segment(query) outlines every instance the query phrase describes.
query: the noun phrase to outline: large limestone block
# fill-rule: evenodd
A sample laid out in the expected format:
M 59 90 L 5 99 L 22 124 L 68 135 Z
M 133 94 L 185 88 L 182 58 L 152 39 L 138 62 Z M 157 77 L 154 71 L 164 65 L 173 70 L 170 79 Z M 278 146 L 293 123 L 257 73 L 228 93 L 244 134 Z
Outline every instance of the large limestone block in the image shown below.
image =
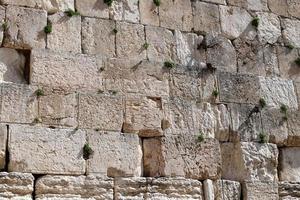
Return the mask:
M 58 125 L 74 127 L 77 126 L 77 116 L 78 110 L 77 95 L 73 93 L 72 94 L 68 94 L 64 95 L 56 94 L 47 95 L 39 97 L 39 115 L 41 119 L 44 124 L 54 125 Z
M 103 72 L 103 77 L 104 81 L 105 89 L 109 91 L 116 91 L 117 93 L 126 94 L 130 93 L 134 95 L 142 94 L 143 95 L 155 97 L 165 97 L 169 96 L 169 71 L 164 68 L 162 63 L 155 62 L 147 60 L 140 61 L 139 59 L 129 59 L 125 58 L 123 59 L 108 59 L 105 64 L 105 68 Z
M 145 0 L 141 0 L 139 1 L 139 5 L 140 13 L 141 23 L 147 25 L 159 26 L 159 8 L 155 5 L 153 1 Z
M 2 90 L 1 95 L 2 96 L 1 101 L 1 109 L 0 113 L 1 113 L 0 117 L 1 121 L 5 122 L 22 123 L 32 123 L 38 115 L 38 103 L 37 98 L 35 93 L 37 88 L 32 86 L 15 84 L 0 84 Z
M 286 42 L 287 43 L 294 46 L 298 48 L 300 48 L 300 35 L 299 31 L 300 27 L 300 20 L 284 19 L 282 19 L 283 26 L 283 30 L 282 35 L 283 33 L 283 38 Z
M 203 187 L 205 200 L 213 200 L 215 199 L 214 190 L 213 181 L 209 179 L 205 180 L 203 183 Z
M 110 19 L 117 20 L 122 20 L 131 22 L 135 23 L 139 23 L 140 19 L 139 6 L 139 0 L 122 0 L 120 1 L 114 1 L 109 13 L 110 15 Z
M 83 52 L 87 54 L 102 54 L 108 57 L 115 57 L 116 50 L 115 37 L 115 33 L 114 35 L 113 31 L 115 28 L 115 22 L 110 20 L 106 20 L 93 18 L 84 18 L 82 24 L 82 44 Z
M 1 172 L 0 175 L 0 186 L 1 184 L 0 191 L 0 199 L 25 200 L 32 200 L 32 194 L 34 190 L 34 178 L 32 174 L 22 173 L 13 172 L 9 173 L 5 172 Z
M 6 19 L 9 26 L 8 30 L 6 31 L 6 35 L 4 41 L 4 46 L 7 47 L 23 49 L 41 48 L 45 48 L 46 43 L 45 42 L 46 35 L 43 30 L 47 23 L 47 12 L 43 10 L 34 9 L 21 7 L 12 6 L 8 6 L 6 10 Z
M 277 169 L 278 161 L 277 162 L 278 154 L 278 150 L 276 145 L 267 143 L 268 144 L 242 142 L 240 143 L 225 143 L 221 144 L 222 158 L 222 178 L 231 180 L 244 181 L 278 181 L 277 173 Z
M 279 177 L 281 181 L 295 181 L 299 182 L 300 180 L 300 157 L 299 159 L 300 148 L 298 147 L 287 147 L 289 148 L 284 148 L 280 149 L 280 166 Z
M 282 15 L 283 16 L 288 17 L 289 13 L 288 15 L 288 7 L 287 0 L 268 0 L 268 5 L 271 11 L 276 14 L 278 15 Z
M 288 128 L 289 128 L 287 144 L 289 146 L 300 146 L 300 114 L 298 110 L 297 110 L 293 112 L 288 112 Z
M 236 7 L 220 6 L 220 12 L 221 28 L 223 33 L 230 39 L 234 39 L 240 36 L 248 27 L 252 19 L 251 15 L 244 9 Z
M 53 51 L 43 50 L 33 50 L 31 56 L 31 68 L 32 66 L 31 84 L 36 85 L 44 86 L 48 88 L 52 88 L 56 90 L 63 91 L 72 91 L 76 90 L 85 91 L 98 91 L 102 86 L 102 81 L 100 72 L 102 67 L 102 61 L 99 57 L 80 54 L 64 53 L 54 53 Z
M 118 31 L 116 35 L 116 52 L 118 57 L 123 58 L 131 57 L 132 58 L 140 58 L 140 60 L 142 60 L 146 58 L 146 50 L 143 46 L 145 43 L 145 35 L 144 26 L 139 24 L 134 24 L 123 22 L 117 22 L 116 27 L 117 31 Z M 150 42 L 150 46 L 152 45 Z
M 292 50 L 286 47 L 277 47 L 278 59 L 279 66 L 280 70 L 281 77 L 285 78 L 286 79 L 291 79 L 295 81 L 300 82 L 300 69 L 296 63 L 295 62 L 295 61 L 298 57 L 298 51 L 296 48 Z
M 214 186 L 215 195 L 215 199 L 218 200 L 240 200 L 241 198 L 241 185 L 239 182 L 227 180 L 219 180 L 217 181 L 216 181 Z
M 129 200 L 132 199 L 140 200 L 147 199 L 156 200 L 160 199 L 167 200 L 202 200 L 203 196 L 202 185 L 200 181 L 190 179 L 178 178 L 120 178 L 115 180 L 115 190 L 116 198 L 119 199 Z
M 300 6 L 300 2 L 297 0 L 287 0 L 288 8 L 288 13 L 294 17 L 299 18 L 300 18 L 300 14 L 299 12 Z
M 76 8 L 81 15 L 84 16 L 102 18 L 104 18 L 108 19 L 109 17 L 109 7 L 104 2 L 104 0 L 86 0 L 84 1 L 77 1 L 76 4 Z
M 267 0 L 229 0 L 228 3 L 230 5 L 232 5 L 245 8 L 248 10 L 257 11 L 268 11 L 268 9 Z
M 166 28 L 179 30 L 186 31 L 190 31 L 193 25 L 192 18 L 193 20 L 191 1 L 189 0 L 174 0 L 176 1 L 170 0 L 164 0 L 166 1 L 161 1 L 161 4 L 159 8 L 160 24 L 161 27 L 165 27 Z
M 193 26 L 195 31 L 198 31 L 206 33 L 211 33 L 215 35 L 219 34 L 221 32 L 220 21 L 220 17 L 219 8 L 217 5 L 198 1 L 193 2 L 193 16 L 194 14 L 193 22 Z
M 297 110 L 298 108 L 297 96 L 296 95 L 294 86 L 292 81 L 279 78 L 267 78 L 261 77 L 260 76 L 259 81 L 261 88 L 261 97 L 265 100 L 268 107 L 278 108 L 278 109 L 283 105 L 287 106 L 289 109 L 293 109 Z
M 79 115 L 78 119 L 80 127 L 104 130 L 108 130 L 121 131 L 123 119 L 123 99 L 119 96 L 108 96 L 100 94 L 91 95 L 79 94 Z
M 250 103 L 257 104 L 258 101 L 259 103 L 260 95 L 260 88 L 259 79 L 257 76 L 245 75 L 239 75 L 227 73 L 221 73 L 220 72 L 219 77 L 220 100 L 220 101 L 238 103 Z
M 26 60 L 25 56 L 17 51 L 18 50 L 7 48 L 0 48 L 0 82 L 12 82 L 16 83 L 25 84 L 26 83 L 25 78 L 25 64 Z
M 254 181 L 252 182 L 245 182 L 243 185 L 243 198 L 247 199 L 248 200 L 279 200 L 278 189 L 278 184 L 275 182 L 262 182 Z
M 9 137 L 8 146 L 10 154 L 9 171 L 26 172 L 41 174 L 70 174 L 75 175 L 84 174 L 85 170 L 85 162 L 82 156 L 82 149 L 85 143 L 85 132 L 80 130 L 66 129 L 53 129 L 36 126 L 20 125 L 9 125 Z
M 219 179 L 221 167 L 220 147 L 218 141 L 214 139 L 207 139 L 203 142 L 199 142 L 196 136 L 182 135 L 184 136 L 168 136 L 161 138 L 144 139 L 143 143 L 144 151 L 144 175 L 153 177 L 158 176 L 165 176 L 169 177 L 180 176 L 201 180 L 210 179 Z
M 280 198 L 283 200 L 296 200 L 300 198 L 300 186 L 299 182 L 279 182 L 278 187 Z
M 145 31 L 146 29 L 146 40 L 149 45 L 149 47 L 147 50 L 148 57 L 150 60 L 163 62 L 173 60 L 175 60 L 176 56 L 176 41 L 174 36 L 172 32 L 166 29 L 159 27 L 146 26 Z
M 5 168 L 6 160 L 6 156 L 7 156 L 9 155 L 6 155 L 7 141 L 7 129 L 8 129 L 6 125 L 4 124 L 0 124 L 0 169 L 4 169 Z
M 88 160 L 87 173 L 90 174 L 98 174 L 103 176 L 116 177 L 123 177 L 142 176 L 142 160 L 143 154 L 142 149 L 141 142 L 139 138 L 136 134 L 124 134 L 117 132 L 105 132 L 89 131 L 87 135 L 89 143 L 94 152 L 92 159 Z
M 50 15 L 48 19 L 49 21 L 48 23 L 52 24 L 52 31 L 51 33 L 47 35 L 47 48 L 56 51 L 65 51 L 77 53 L 81 53 L 81 18 L 82 17 L 78 16 L 69 17 L 63 13 L 56 13 L 58 14 Z
M 281 35 L 281 30 L 280 21 L 277 15 L 270 13 L 262 12 L 257 13 L 257 15 L 259 19 L 259 24 L 257 28 L 258 37 L 260 42 L 264 44 L 269 43 L 269 44 L 273 44 L 277 42 L 277 41 Z
M 113 179 L 103 178 L 96 176 L 53 176 L 47 175 L 40 178 L 36 181 L 35 190 L 36 199 L 39 200 L 64 199 L 82 200 L 86 199 L 109 200 L 113 200 Z

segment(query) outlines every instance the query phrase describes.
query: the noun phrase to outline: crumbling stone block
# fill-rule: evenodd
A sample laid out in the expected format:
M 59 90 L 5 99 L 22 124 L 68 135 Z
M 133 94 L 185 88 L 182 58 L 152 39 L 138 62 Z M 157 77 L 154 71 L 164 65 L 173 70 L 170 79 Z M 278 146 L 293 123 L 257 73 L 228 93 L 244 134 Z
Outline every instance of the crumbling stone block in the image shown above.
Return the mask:
M 300 180 L 300 160 L 298 154 L 299 156 L 300 148 L 298 147 L 288 147 L 286 148 L 281 148 L 280 151 L 280 164 L 279 179 L 282 181 L 299 182 Z
M 257 28 L 258 37 L 260 42 L 264 44 L 269 43 L 269 44 L 273 44 L 277 42 L 278 39 L 281 35 L 281 30 L 280 21 L 277 15 L 276 15 L 272 13 L 260 12 L 256 14 L 259 19 L 259 24 Z
M 287 0 L 288 9 L 288 13 L 294 17 L 299 18 L 300 16 L 299 12 L 300 6 L 300 2 L 296 0 Z
M 214 192 L 215 190 L 215 199 L 218 200 L 224 200 L 228 199 L 233 200 L 240 200 L 241 198 L 241 185 L 239 182 L 227 180 L 217 180 L 215 183 Z
M 135 23 L 139 23 L 140 19 L 139 7 L 139 1 L 137 0 L 123 0 L 119 1 L 114 1 L 109 12 L 110 18 L 110 19 L 117 20 L 122 20 L 131 22 Z
M 299 30 L 300 26 L 300 20 L 284 19 L 282 19 L 283 26 L 283 30 L 282 34 L 283 38 L 286 42 L 286 43 L 294 46 L 295 47 L 300 48 L 300 41 L 299 36 L 300 34 L 298 30 Z
M 108 19 L 109 17 L 109 9 L 108 5 L 104 3 L 104 0 L 87 0 L 83 1 L 77 1 L 76 4 L 76 8 L 81 15 L 83 16 L 92 17 L 103 18 Z
M 278 185 L 279 194 L 281 199 L 284 200 L 293 200 L 293 199 L 297 200 L 300 196 L 300 186 L 299 182 L 279 182 Z
M 243 198 L 247 199 L 256 200 L 277 200 L 279 199 L 278 190 L 278 184 L 275 182 L 265 182 L 251 181 L 253 182 L 248 181 L 250 182 L 245 182 L 243 185 Z
M 141 0 L 139 1 L 140 15 L 141 23 L 147 25 L 159 26 L 159 8 L 152 2 L 154 1 L 145 0 Z
M 288 48 L 284 47 L 277 47 L 278 60 L 280 71 L 281 76 L 286 79 L 290 79 L 295 81 L 300 82 L 300 69 L 295 62 L 295 61 L 298 57 L 298 53 L 296 48 L 292 50 Z

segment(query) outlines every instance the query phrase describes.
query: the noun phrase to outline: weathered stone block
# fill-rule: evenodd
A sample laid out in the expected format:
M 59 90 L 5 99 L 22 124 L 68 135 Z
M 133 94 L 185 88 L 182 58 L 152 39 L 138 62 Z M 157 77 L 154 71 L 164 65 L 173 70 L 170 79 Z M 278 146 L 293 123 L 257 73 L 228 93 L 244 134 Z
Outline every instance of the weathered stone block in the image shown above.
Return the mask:
M 142 160 L 143 154 L 142 149 L 141 142 L 139 138 L 136 134 L 124 134 L 116 132 L 105 132 L 89 131 L 87 135 L 89 143 L 94 152 L 94 154 L 88 162 L 87 173 L 90 174 L 97 174 L 105 176 L 114 177 L 119 177 L 142 176 Z
M 6 19 L 9 26 L 8 30 L 6 30 L 6 35 L 4 41 L 4 46 L 7 47 L 23 49 L 41 48 L 45 48 L 45 41 L 46 35 L 44 32 L 44 28 L 47 24 L 47 12 L 43 10 L 34 9 L 21 7 L 12 6 L 8 6 L 6 10 Z
M 299 182 L 279 182 L 278 187 L 280 198 L 280 199 L 285 200 L 295 200 L 299 199 L 300 195 L 300 186 Z
M 73 93 L 74 94 L 61 95 L 57 94 L 47 95 L 39 97 L 39 115 L 41 119 L 44 124 L 57 125 L 68 126 L 73 127 L 77 126 L 77 116 L 78 108 L 77 95 Z
M 0 175 L 0 185 L 1 183 L 0 192 L 0 199 L 7 199 L 30 200 L 32 199 L 32 195 L 34 188 L 34 178 L 32 174 L 22 173 L 13 172 L 9 173 L 5 172 L 1 172 Z
M 278 184 L 275 182 L 262 182 L 254 181 L 252 182 L 245 182 L 243 185 L 243 198 L 251 200 L 277 200 L 279 199 L 278 190 Z
M 280 151 L 280 164 L 279 179 L 282 181 L 295 181 L 299 182 L 300 180 L 300 161 L 299 157 L 300 149 L 299 147 L 289 147 L 287 148 L 281 148 Z
M 271 11 L 276 14 L 278 15 L 282 15 L 283 16 L 288 17 L 289 13 L 288 15 L 288 7 L 287 0 L 268 0 L 268 5 Z
M 288 128 L 289 128 L 287 144 L 289 146 L 300 146 L 300 114 L 298 110 L 293 112 L 288 112 Z
M 299 38 L 300 34 L 298 30 L 300 29 L 300 20 L 284 19 L 282 19 L 283 27 L 283 33 L 282 31 L 283 38 L 287 44 L 293 45 L 294 46 L 298 48 L 300 48 L 300 40 Z
M 98 94 L 94 95 L 90 95 L 80 94 L 79 97 L 79 115 L 78 119 L 80 127 L 104 130 L 108 130 L 121 131 L 123 119 L 123 101 L 121 97 L 117 96 L 109 96 Z
M 5 7 L 1 6 L 0 7 L 0 22 L 3 23 L 4 23 L 5 19 Z M 0 32 L 0 44 L 2 47 L 3 36 L 4 38 L 4 32 L 3 27 L 1 27 Z
M 193 22 L 193 26 L 195 31 L 200 31 L 206 33 L 213 33 L 211 34 L 216 35 L 221 32 L 220 21 L 220 17 L 219 8 L 217 5 L 198 1 L 197 1 L 193 3 L 193 16 L 194 14 Z
M 288 8 L 288 13 L 294 17 L 299 18 L 300 18 L 299 10 L 300 8 L 300 2 L 296 0 L 287 0 Z
M 49 18 L 49 22 L 48 23 L 52 24 L 52 31 L 51 33 L 47 35 L 47 48 L 56 51 L 64 51 L 76 53 L 81 53 L 81 17 L 79 16 L 68 17 L 66 14 L 62 13 L 56 13 L 58 14 L 50 15 Z
M 117 22 L 116 27 L 116 28 L 118 32 L 116 35 L 116 45 L 117 43 L 116 50 L 117 56 L 121 58 L 127 57 L 136 58 L 140 58 L 140 60 L 142 60 L 146 58 L 146 49 L 142 46 L 146 43 L 145 38 L 144 26 L 139 24 L 132 24 L 124 22 Z
M 25 123 L 32 123 L 38 115 L 38 103 L 37 98 L 35 93 L 37 88 L 32 86 L 15 84 L 2 84 L 1 87 L 2 90 L 1 95 L 1 114 L 0 118 L 2 122 Z
M 213 200 L 215 199 L 214 190 L 213 181 L 209 179 L 205 180 L 203 183 L 203 187 L 205 200 Z
M 6 125 L 4 124 L 0 124 L 0 169 L 4 169 L 5 168 L 6 160 L 6 156 L 7 156 L 9 155 L 6 155 L 7 141 L 7 129 L 8 129 Z
M 259 19 L 259 24 L 257 28 L 258 38 L 261 43 L 265 44 L 267 43 L 272 44 L 276 43 L 278 39 L 281 35 L 281 30 L 280 21 L 277 15 L 271 13 L 261 12 L 256 14 Z
M 277 162 L 278 154 L 278 150 L 276 145 L 272 144 L 266 144 L 254 143 L 243 142 L 239 143 L 225 143 L 221 144 L 222 158 L 222 178 L 231 180 L 244 181 L 278 181 L 277 173 L 277 169 L 278 161 Z
M 197 141 L 197 136 L 192 136 L 185 135 L 181 136 L 170 136 L 159 138 L 144 139 L 143 143 L 144 151 L 144 175 L 153 177 L 158 176 L 165 176 L 169 177 L 178 176 L 183 176 L 187 178 L 191 178 L 200 180 L 211 179 L 216 179 L 219 177 L 221 168 L 220 167 L 221 164 L 220 149 L 218 141 L 214 139 L 207 139 L 202 142 Z M 153 147 L 156 147 L 155 151 L 153 153 Z
M 102 61 L 99 57 L 93 56 L 89 56 L 81 54 L 55 53 L 53 51 L 41 50 L 33 50 L 31 56 L 31 68 L 32 66 L 31 84 L 43 86 L 48 88 L 52 88 L 56 90 L 63 91 L 72 91 L 76 90 L 83 91 L 98 91 L 102 86 L 102 81 L 100 72 L 102 67 Z
M 268 9 L 267 0 L 236 0 L 229 0 L 228 3 L 230 5 L 232 5 L 245 8 L 248 10 L 259 11 L 268 11 Z
M 214 192 L 215 190 L 215 199 L 218 200 L 240 200 L 241 198 L 241 184 L 238 182 L 227 180 L 219 180 L 215 182 Z
M 113 200 L 113 179 L 104 178 L 96 176 L 51 176 L 47 175 L 38 179 L 36 183 L 35 190 L 36 199 L 39 200 L 62 199 L 74 199 L 78 200 L 89 199 L 100 199 Z
M 134 177 L 130 178 L 115 178 L 115 198 L 118 199 L 128 200 L 132 199 L 139 200 L 144 200 L 144 198 L 147 194 L 149 185 L 148 180 L 147 178 L 143 177 Z
M 159 8 L 152 2 L 154 1 L 144 0 L 140 0 L 139 3 L 140 13 L 141 23 L 147 25 L 159 26 Z
M 116 37 L 113 31 L 115 28 L 115 22 L 110 20 L 106 20 L 93 18 L 84 18 L 82 24 L 82 44 L 83 52 L 89 54 L 102 54 L 108 57 L 115 57 L 116 53 L 115 38 Z
M 192 18 L 193 20 L 191 1 L 189 0 L 180 0 L 175 1 L 171 0 L 164 0 L 166 1 L 161 1 L 161 4 L 159 8 L 160 24 L 160 26 L 167 28 L 185 31 L 190 31 L 193 25 Z
M 292 80 L 300 82 L 300 69 L 295 62 L 295 61 L 298 57 L 298 53 L 296 48 L 292 50 L 288 48 L 284 47 L 277 47 L 278 59 L 279 66 L 280 70 L 281 77 L 285 78 L 286 79 L 292 79 Z
M 19 125 L 9 125 L 9 138 L 8 145 L 10 156 L 10 161 L 8 167 L 9 171 L 26 172 L 40 174 L 70 174 L 75 175 L 84 174 L 85 170 L 85 162 L 82 156 L 82 149 L 85 143 L 85 132 L 80 130 L 66 129 L 52 129 L 35 126 Z
M 113 4 L 110 9 L 109 14 L 111 19 L 116 20 L 123 20 L 135 23 L 139 23 L 140 19 L 139 7 L 139 1 L 137 0 L 123 0 L 119 1 L 114 1 Z
M 109 17 L 109 9 L 108 5 L 104 3 L 104 0 L 87 0 L 83 1 L 77 1 L 76 4 L 76 8 L 81 15 L 84 16 L 102 18 L 104 18 L 108 19 Z

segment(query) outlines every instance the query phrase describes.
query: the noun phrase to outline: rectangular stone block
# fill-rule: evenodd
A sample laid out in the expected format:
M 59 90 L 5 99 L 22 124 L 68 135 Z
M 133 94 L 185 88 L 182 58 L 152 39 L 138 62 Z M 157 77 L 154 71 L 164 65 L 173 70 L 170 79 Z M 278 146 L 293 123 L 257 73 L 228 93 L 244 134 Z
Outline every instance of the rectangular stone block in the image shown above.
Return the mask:
M 123 99 L 119 96 L 110 96 L 99 94 L 91 95 L 83 94 L 79 94 L 79 115 L 78 117 L 79 127 L 103 130 L 117 131 L 121 131 L 122 127 L 123 119 L 123 114 L 124 110 Z
M 299 73 L 300 75 L 300 69 L 295 62 L 295 61 L 298 57 L 298 52 L 296 48 L 292 49 L 292 50 L 286 47 L 280 47 L 278 46 L 277 48 L 278 60 L 281 77 L 285 78 L 286 79 L 290 79 L 295 81 L 300 82 L 300 78 Z M 290 45 L 293 45 L 291 42 Z
M 80 54 L 64 53 L 54 53 L 53 51 L 43 50 L 33 50 L 31 56 L 31 68 L 32 66 L 31 84 L 36 85 L 43 86 L 47 88 L 51 88 L 60 91 L 72 91 L 76 90 L 81 91 L 98 91 L 102 86 L 102 81 L 100 72 L 102 67 L 102 61 L 99 57 Z
M 66 174 L 77 175 L 84 174 L 85 170 L 85 162 L 82 156 L 82 149 L 85 143 L 85 132 L 80 130 L 66 129 L 51 129 L 38 126 L 16 125 L 9 125 L 9 138 L 8 145 L 10 156 L 10 161 L 8 167 L 9 171 L 25 172 L 39 174 Z
M 280 199 L 285 200 L 296 200 L 300 198 L 300 186 L 299 182 L 279 182 L 278 185 L 278 187 Z
M 240 200 L 241 198 L 241 184 L 238 182 L 227 180 L 218 180 L 217 182 L 216 180 L 214 187 L 215 195 L 215 199 L 218 200 Z
M 103 131 L 99 132 L 95 131 L 88 131 L 87 135 L 89 143 L 94 152 L 92 158 L 88 160 L 87 173 L 90 174 L 98 174 L 103 176 L 116 177 L 123 177 L 142 176 L 142 155 L 143 157 L 141 142 L 139 138 L 136 134 L 124 134 L 117 132 L 107 132 Z
M 267 5 L 268 0 L 236 0 L 229 0 L 228 3 L 230 5 L 232 5 L 245 8 L 249 10 L 258 11 L 268 11 L 268 3 Z
M 221 163 L 221 159 L 219 142 L 214 139 L 206 139 L 202 142 L 198 141 L 196 136 L 182 135 L 184 136 L 170 136 L 159 138 L 144 139 L 143 143 L 144 153 L 144 174 L 151 177 L 162 176 L 170 177 L 179 176 L 201 180 L 210 179 L 214 180 L 220 177 Z
M 74 199 L 79 200 L 90 199 L 94 199 L 113 200 L 113 191 L 114 185 L 112 179 L 97 177 L 99 176 L 53 176 L 47 175 L 40 178 L 36 181 L 35 190 L 35 198 L 38 200 L 63 199 Z
M 46 43 L 45 42 L 46 35 L 43 30 L 47 23 L 47 12 L 43 10 L 28 8 L 12 6 L 8 6 L 6 10 L 6 19 L 9 27 L 6 31 L 6 36 L 4 40 L 4 46 L 6 47 L 22 49 L 45 48 Z
M 281 148 L 280 151 L 280 158 L 279 163 L 280 161 L 280 166 L 279 177 L 281 181 L 299 182 L 300 180 L 300 159 L 298 155 L 299 155 L 300 151 L 300 147 L 289 147 L 285 148 Z
M 140 19 L 139 6 L 139 0 L 124 0 L 122 1 L 113 1 L 113 3 L 109 11 L 110 11 L 109 13 L 110 19 L 117 20 L 121 21 L 122 20 L 134 23 L 139 23 Z
M 267 144 L 256 143 L 244 142 L 239 143 L 221 143 L 222 161 L 222 178 L 230 180 L 243 181 L 272 181 L 274 182 L 278 180 L 277 172 L 278 160 L 278 150 L 276 145 L 267 143 Z
M 1 95 L 1 109 L 0 114 L 1 112 L 0 118 L 2 122 L 25 123 L 32 123 L 38 115 L 38 103 L 36 93 L 36 87 L 29 86 L 27 85 L 2 83 L 0 86 L 2 90 Z
M 286 19 L 282 19 L 282 23 L 283 29 L 282 35 L 285 42 L 292 45 L 297 48 L 300 48 L 300 44 L 299 33 L 297 30 L 299 30 L 300 26 L 300 20 Z
M 147 25 L 159 26 L 159 9 L 154 3 L 154 2 L 147 0 L 140 0 L 139 3 L 140 15 L 141 23 Z
M 288 113 L 288 117 L 287 121 L 289 130 L 288 129 L 288 133 L 287 146 L 300 146 L 300 114 L 298 110 L 297 111 L 289 112 Z
M 32 174 L 22 173 L 13 172 L 9 173 L 5 172 L 0 172 L 0 186 L 1 184 L 0 191 L 0 199 L 7 199 L 30 200 L 32 199 L 32 195 L 34 188 L 34 178 Z
M 76 8 L 81 15 L 84 16 L 102 18 L 104 18 L 108 19 L 109 17 L 109 9 L 108 5 L 104 3 L 104 0 L 87 0 L 83 1 L 77 1 L 76 4 Z
M 278 184 L 275 182 L 261 182 L 254 181 L 250 182 L 245 182 L 243 185 L 243 198 L 251 200 L 279 200 L 278 189 Z
M 6 156 L 9 156 L 7 155 L 6 155 L 7 141 L 8 127 L 4 124 L 0 124 L 0 169 L 4 169 L 5 168 L 6 160 Z

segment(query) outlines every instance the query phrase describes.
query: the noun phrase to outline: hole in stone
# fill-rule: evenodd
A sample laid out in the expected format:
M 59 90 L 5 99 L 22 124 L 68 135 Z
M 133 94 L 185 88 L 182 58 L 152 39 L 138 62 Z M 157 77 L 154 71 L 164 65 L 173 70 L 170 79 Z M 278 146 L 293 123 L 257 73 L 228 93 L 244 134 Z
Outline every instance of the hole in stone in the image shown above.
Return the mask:
M 8 48 L 0 48 L 0 82 L 9 82 L 21 84 L 29 84 L 30 82 L 30 59 L 31 51 L 29 50 L 20 50 Z

